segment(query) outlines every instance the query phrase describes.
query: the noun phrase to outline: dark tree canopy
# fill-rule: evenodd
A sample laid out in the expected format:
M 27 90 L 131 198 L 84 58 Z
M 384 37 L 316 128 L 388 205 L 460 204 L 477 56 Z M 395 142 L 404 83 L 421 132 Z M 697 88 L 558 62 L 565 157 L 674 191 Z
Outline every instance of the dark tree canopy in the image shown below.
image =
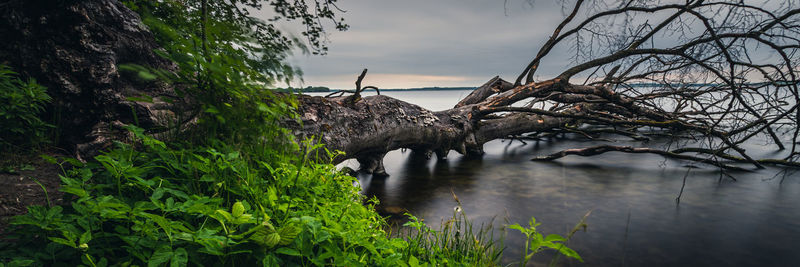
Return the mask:
M 279 80 L 287 81 L 295 78 L 301 72 L 286 63 L 286 55 L 296 48 L 315 54 L 324 54 L 328 51 L 325 25 L 328 21 L 335 29 L 343 31 L 348 28 L 343 19 L 337 16 L 342 11 L 336 5 L 337 0 L 294 1 L 272 0 L 232 0 L 220 1 L 198 0 L 172 1 L 128 0 L 123 2 L 149 19 L 149 26 L 158 28 L 158 24 L 162 24 L 175 32 L 159 36 L 163 40 L 178 41 L 173 39 L 191 39 L 193 47 L 182 49 L 187 50 L 198 48 L 207 54 L 234 53 L 237 59 L 246 63 L 249 68 L 270 78 L 262 82 L 272 83 Z M 294 21 L 301 23 L 305 28 L 301 33 L 305 38 L 303 40 L 279 29 L 280 24 Z M 267 20 L 256 17 L 254 13 L 270 15 Z
M 198 116 L 209 115 L 203 111 L 231 109 L 252 110 L 256 102 L 244 98 L 269 95 L 264 87 L 299 77 L 300 71 L 286 63 L 285 57 L 296 48 L 315 54 L 326 52 L 325 24 L 344 31 L 347 27 L 339 17 L 335 0 L 304 1 L 206 0 L 89 0 L 73 1 L 19 0 L 0 0 L 0 34 L 3 38 L 3 46 L 0 50 L 0 64 L 7 64 L 24 78 L 34 78 L 47 88 L 54 100 L 49 110 L 60 134 L 57 144 L 75 153 L 81 158 L 87 158 L 110 146 L 113 140 L 125 139 L 126 133 L 122 126 L 136 123 L 150 132 L 160 134 L 171 128 L 184 128 Z M 295 37 L 279 30 L 277 24 L 286 22 L 305 25 L 303 36 Z M 259 19 L 250 14 L 262 11 L 273 15 L 268 21 Z M 252 119 L 263 114 L 248 111 Z M 197 101 L 185 101 L 188 94 Z

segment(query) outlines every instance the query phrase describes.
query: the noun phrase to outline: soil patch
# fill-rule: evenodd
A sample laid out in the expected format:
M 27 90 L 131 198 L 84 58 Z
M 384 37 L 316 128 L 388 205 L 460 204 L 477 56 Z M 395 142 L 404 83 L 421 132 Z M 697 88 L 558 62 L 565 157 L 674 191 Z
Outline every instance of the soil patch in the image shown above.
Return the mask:
M 48 205 L 48 198 L 51 205 L 58 205 L 62 204 L 63 193 L 59 191 L 61 169 L 58 165 L 49 163 L 38 157 L 27 157 L 27 158 L 15 160 L 13 163 L 5 162 L 0 167 L 0 237 L 5 236 L 8 229 L 9 222 L 13 216 L 19 215 L 27 213 L 27 207 L 33 205 Z M 59 155 L 55 153 L 45 153 L 53 157 L 61 157 L 64 155 Z

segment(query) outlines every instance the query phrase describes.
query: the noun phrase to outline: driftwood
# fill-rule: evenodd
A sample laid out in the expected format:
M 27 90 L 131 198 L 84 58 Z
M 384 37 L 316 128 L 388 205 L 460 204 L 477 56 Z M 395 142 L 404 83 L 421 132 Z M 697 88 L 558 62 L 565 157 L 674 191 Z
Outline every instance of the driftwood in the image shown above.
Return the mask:
M 463 101 L 455 108 L 439 112 L 433 112 L 418 106 L 389 97 L 380 95 L 365 97 L 353 103 L 350 96 L 330 98 L 303 96 L 299 96 L 302 125 L 293 125 L 298 136 L 318 136 L 330 150 L 339 150 L 345 152 L 346 157 L 333 159 L 338 162 L 348 158 L 356 158 L 362 165 L 362 169 L 371 172 L 383 173 L 382 158 L 388 152 L 396 149 L 407 148 L 422 151 L 428 154 L 435 153 L 440 158 L 445 158 L 451 149 L 465 155 L 479 155 L 483 154 L 482 145 L 486 142 L 511 135 L 537 131 L 544 131 L 562 126 L 572 119 L 566 118 L 549 117 L 545 115 L 521 113 L 490 120 L 482 120 L 495 105 L 500 106 L 507 102 L 497 97 L 491 97 L 483 91 L 500 91 L 505 82 L 490 83 L 476 90 L 473 94 L 485 94 L 483 98 L 477 97 L 470 101 Z
M 628 3 L 615 8 L 585 7 L 583 1 L 578 1 L 513 84 L 495 76 L 448 110 L 435 112 L 383 95 L 362 97 L 360 82 L 367 70 L 359 76 L 354 94 L 325 97 L 299 96 L 302 124 L 288 123 L 298 136 L 315 136 L 330 149 L 344 151 L 346 155 L 332 160 L 336 163 L 353 157 L 360 162 L 363 171 L 385 175 L 381 158 L 389 151 L 406 148 L 443 158 L 452 150 L 468 156 L 481 155 L 483 143 L 500 138 L 534 139 L 567 132 L 601 141 L 600 135 L 624 136 L 636 140 L 647 140 L 647 135 L 658 134 L 694 141 L 670 143 L 672 150 L 646 146 L 638 147 L 603 145 L 587 148 L 566 150 L 534 160 L 553 160 L 568 155 L 597 155 L 612 151 L 628 153 L 655 153 L 666 157 L 709 164 L 723 169 L 749 170 L 748 166 L 762 169 L 764 164 L 798 166 L 798 123 L 800 119 L 797 68 L 800 46 L 800 8 L 779 5 L 771 10 L 740 3 L 705 1 L 691 1 L 674 4 Z M 535 80 L 534 75 L 544 57 L 556 46 L 571 42 L 586 45 L 585 58 L 552 79 Z M 756 159 L 742 149 L 742 144 L 762 137 L 770 141 L 764 147 L 784 151 L 781 159 Z M 623 17 L 631 22 L 617 36 L 602 23 L 616 17 Z M 659 47 L 653 40 L 663 34 L 678 43 L 668 47 Z M 766 62 L 751 59 L 754 49 L 773 56 Z M 637 20 L 635 15 L 648 16 L 653 14 L 666 15 L 656 22 Z M 587 34 L 594 38 L 605 47 L 584 41 Z M 701 34 L 691 35 L 689 29 L 701 28 Z

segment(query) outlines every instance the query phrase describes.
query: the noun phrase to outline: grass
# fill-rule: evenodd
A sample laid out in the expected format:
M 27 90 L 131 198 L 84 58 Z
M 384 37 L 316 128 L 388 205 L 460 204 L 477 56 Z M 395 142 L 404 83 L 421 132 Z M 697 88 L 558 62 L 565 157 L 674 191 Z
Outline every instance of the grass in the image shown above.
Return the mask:
M 409 243 L 406 254 L 411 255 L 408 262 L 424 262 L 429 263 L 433 266 L 442 265 L 446 266 L 453 265 L 480 266 L 497 266 L 502 256 L 504 236 L 495 237 L 492 223 L 475 227 L 463 209 L 457 196 L 453 192 L 453 197 L 457 204 L 454 208 L 452 217 L 441 223 L 439 228 L 435 230 L 431 228 L 418 218 L 411 214 L 405 213 L 409 220 L 398 235 Z

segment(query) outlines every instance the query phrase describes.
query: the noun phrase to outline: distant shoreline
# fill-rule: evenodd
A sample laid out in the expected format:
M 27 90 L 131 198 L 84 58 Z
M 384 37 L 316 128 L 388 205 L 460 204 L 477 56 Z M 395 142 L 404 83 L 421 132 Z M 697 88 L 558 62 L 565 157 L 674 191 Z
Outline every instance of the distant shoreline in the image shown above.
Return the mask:
M 451 91 L 474 90 L 478 87 L 419 87 L 417 88 L 402 88 L 380 89 L 380 91 L 385 92 L 408 91 Z M 330 93 L 342 91 L 351 91 L 354 89 L 329 89 L 325 87 L 321 87 L 319 88 L 315 88 L 311 90 L 305 89 L 296 90 L 292 90 L 293 92 L 308 93 Z M 633 87 L 655 87 L 664 86 L 664 84 L 652 83 L 637 83 L 633 84 L 629 84 L 628 86 Z M 696 84 L 671 84 L 671 86 L 678 87 L 694 87 L 713 86 L 716 84 Z M 753 83 L 752 85 L 760 85 L 760 83 Z M 284 91 L 289 91 L 286 89 L 280 89 Z M 319 90 L 322 89 L 328 89 L 326 90 Z
M 467 90 L 474 90 L 478 87 L 422 87 L 420 88 L 400 88 L 384 89 L 380 89 L 380 91 L 444 91 Z M 332 89 L 332 91 L 330 92 L 345 90 L 353 90 L 351 89 Z
M 386 92 L 409 91 L 457 91 L 470 90 L 474 90 L 478 87 L 422 87 L 420 88 L 402 88 L 382 89 L 378 89 L 382 92 Z M 290 92 L 309 93 L 331 93 L 343 91 L 353 91 L 353 89 L 330 89 L 326 91 L 316 90 L 306 90 L 302 89 L 298 90 L 295 89 Z M 282 89 L 280 91 L 287 92 L 290 90 Z M 367 92 L 374 92 L 374 90 L 367 90 Z

